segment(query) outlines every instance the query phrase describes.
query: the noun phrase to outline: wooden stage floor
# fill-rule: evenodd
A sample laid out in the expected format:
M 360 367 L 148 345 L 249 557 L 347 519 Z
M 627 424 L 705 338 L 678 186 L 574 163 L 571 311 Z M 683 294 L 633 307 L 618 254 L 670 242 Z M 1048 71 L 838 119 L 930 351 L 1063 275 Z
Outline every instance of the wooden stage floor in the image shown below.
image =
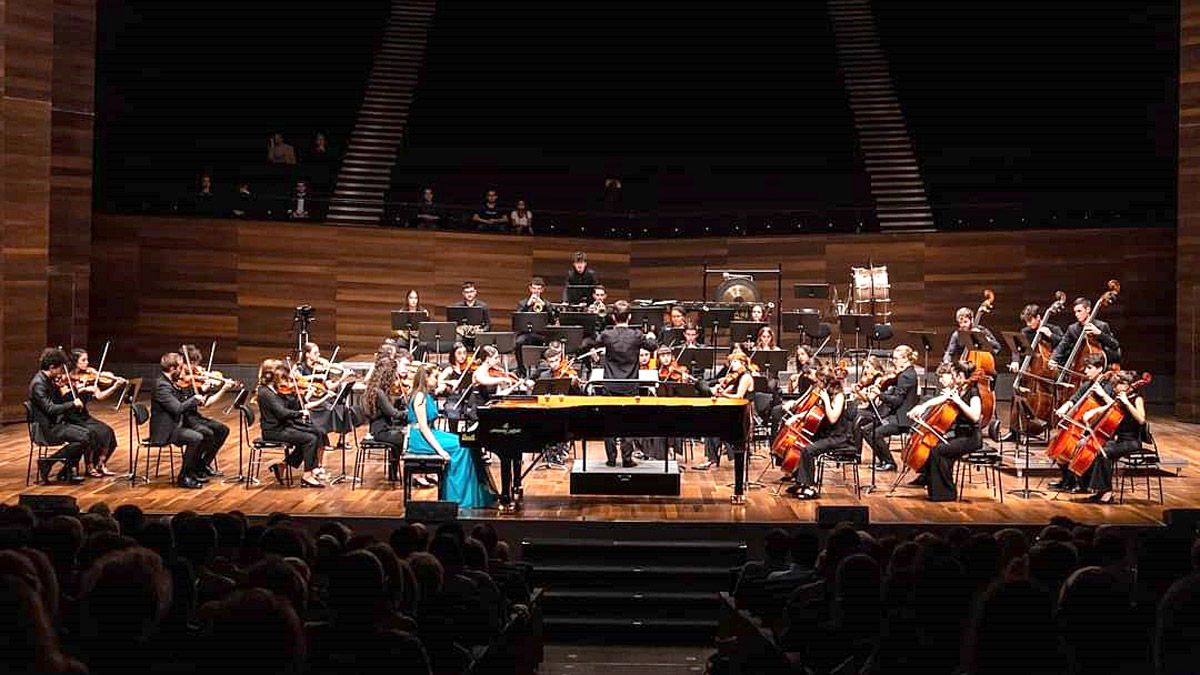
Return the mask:
M 877 491 L 856 500 L 852 489 L 831 471 L 823 499 L 807 502 L 774 495 L 779 471 L 768 468 L 764 477 L 766 487 L 749 491 L 746 505 L 730 505 L 732 470 L 726 463 L 717 471 L 683 473 L 681 498 L 575 497 L 568 494 L 568 475 L 566 471 L 534 470 L 527 476 L 524 508 L 515 514 L 487 510 L 462 513 L 463 517 L 568 522 L 598 522 L 790 523 L 814 521 L 816 505 L 867 505 L 872 523 L 909 524 L 930 523 L 1039 524 L 1061 514 L 1086 523 L 1152 524 L 1160 522 L 1163 508 L 1200 507 L 1200 480 L 1190 468 L 1200 462 L 1200 425 L 1184 424 L 1160 415 L 1150 421 L 1162 453 L 1187 462 L 1178 470 L 1164 474 L 1165 506 L 1146 500 L 1143 480 L 1137 496 L 1122 505 L 1091 505 L 1053 498 L 1053 493 L 1026 499 L 1007 494 L 1002 504 L 994 499 L 978 474 L 977 483 L 967 486 L 965 502 L 930 504 L 920 489 L 901 488 L 891 497 L 886 494 L 895 474 L 879 474 Z M 25 424 L 12 424 L 0 428 L 0 503 L 15 503 L 20 493 L 75 495 L 83 509 L 103 500 L 111 506 L 134 502 L 151 514 L 190 510 L 205 512 L 239 510 L 254 516 L 280 511 L 298 515 L 384 518 L 404 515 L 402 491 L 388 487 L 378 466 L 368 470 L 367 486 L 352 490 L 347 483 L 323 489 L 286 488 L 276 485 L 264 468 L 265 482 L 248 490 L 238 484 L 212 484 L 201 490 L 178 489 L 167 482 L 165 457 L 161 479 L 133 487 L 126 478 L 91 479 L 79 485 L 25 486 L 28 444 Z M 128 419 L 124 411 L 115 413 L 105 406 L 97 415 L 115 427 L 121 444 L 109 467 L 122 472 L 127 468 Z M 230 416 L 231 438 L 219 457 L 226 473 L 233 474 L 238 457 L 236 419 Z M 1012 471 L 1004 472 L 1004 489 L 1021 488 L 1022 480 Z M 331 472 L 340 469 L 340 453 L 329 456 L 326 463 Z M 1053 474 L 1042 470 L 1030 480 L 1034 488 Z M 589 443 L 589 457 L 603 458 L 599 443 Z M 754 459 L 751 476 L 759 475 L 767 460 Z M 870 481 L 869 467 L 862 467 L 863 483 Z M 432 491 L 417 491 L 418 498 L 432 498 Z

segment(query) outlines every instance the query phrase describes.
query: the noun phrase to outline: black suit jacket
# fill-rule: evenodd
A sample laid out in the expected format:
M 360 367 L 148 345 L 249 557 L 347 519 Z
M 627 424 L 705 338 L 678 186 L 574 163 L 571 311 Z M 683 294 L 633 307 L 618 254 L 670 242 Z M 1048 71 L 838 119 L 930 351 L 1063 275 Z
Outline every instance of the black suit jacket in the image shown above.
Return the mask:
M 655 347 L 654 341 L 637 329 L 626 326 L 614 326 L 603 331 L 598 338 L 598 344 L 605 348 L 604 380 L 617 379 L 634 380 L 638 378 L 640 349 L 644 347 L 652 351 Z M 634 382 L 626 385 L 615 385 L 605 386 L 608 392 L 615 395 L 633 395 L 637 393 L 637 386 Z
M 889 408 L 891 416 L 896 424 L 905 427 L 909 426 L 908 414 L 917 402 L 919 391 L 919 380 L 914 366 L 911 365 L 898 375 L 896 382 L 886 390 L 880 393 L 880 400 Z
M 1101 332 L 1095 339 L 1102 348 L 1110 365 L 1119 364 L 1121 360 L 1121 350 L 1119 342 L 1106 322 L 1099 320 L 1091 321 Z M 1069 326 L 1052 354 L 1051 360 L 1058 364 L 1066 366 L 1071 353 L 1083 330 L 1082 325 L 1076 321 Z
M 1059 325 L 1046 323 L 1045 325 L 1051 332 L 1051 337 L 1042 336 L 1042 340 L 1048 344 L 1052 352 L 1057 349 L 1063 339 L 1064 331 Z M 1026 326 L 1019 329 L 1022 336 L 1032 345 L 1038 332 Z M 1012 362 L 1020 366 L 1022 360 L 1015 352 L 1012 356 Z
M 294 422 L 301 420 L 303 416 L 302 411 L 290 407 L 285 399 L 268 387 L 260 386 L 257 392 L 260 414 L 260 428 L 264 434 L 277 432 L 292 427 Z
M 63 422 L 64 415 L 75 408 L 72 401 L 61 401 L 57 387 L 40 369 L 32 379 L 29 386 L 29 398 L 33 413 L 33 421 L 49 441 L 52 434 L 52 429 Z
M 184 400 L 180 399 L 180 392 L 164 373 L 156 380 L 151 402 L 150 435 L 150 442 L 156 444 L 165 444 L 171 441 L 174 433 L 183 423 L 185 415 L 196 412 L 200 402 L 190 395 Z

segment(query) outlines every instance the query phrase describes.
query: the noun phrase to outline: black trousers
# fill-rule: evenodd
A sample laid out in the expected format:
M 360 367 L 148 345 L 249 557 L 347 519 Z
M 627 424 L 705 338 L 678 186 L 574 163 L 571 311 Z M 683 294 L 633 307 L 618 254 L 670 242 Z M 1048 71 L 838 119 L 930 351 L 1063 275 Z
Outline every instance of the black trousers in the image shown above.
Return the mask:
M 1114 469 L 1118 460 L 1133 453 L 1140 451 L 1142 442 L 1136 438 L 1126 438 L 1116 437 L 1109 441 L 1104 447 L 1101 453 L 1097 455 L 1092 466 L 1089 470 L 1088 485 L 1092 490 L 1099 492 L 1106 492 L 1112 489 Z
M 293 446 L 285 461 L 290 467 L 297 468 L 303 464 L 304 470 L 308 472 L 317 467 L 316 457 L 319 449 L 326 447 L 326 439 L 324 433 L 312 427 L 305 427 L 295 426 L 263 433 L 263 439 L 288 443 Z
M 890 418 L 886 417 L 881 420 L 876 418 L 871 414 L 860 418 L 860 427 L 862 431 L 862 435 L 872 449 L 874 460 L 878 463 L 894 464 L 895 460 L 890 450 L 888 437 L 908 431 L 909 427 L 898 424 Z
M 65 468 L 73 470 L 77 467 L 80 458 L 93 452 L 94 442 L 94 437 L 87 427 L 78 424 L 60 423 L 47 430 L 45 434 L 47 442 L 51 444 L 65 443 L 65 445 L 47 457 L 48 459 L 59 460 L 63 462 Z
M 229 427 L 219 421 L 204 417 L 197 416 L 189 419 L 185 422 L 185 427 L 200 434 L 203 440 L 199 452 L 199 465 L 192 468 L 211 465 L 219 451 L 223 446 L 230 433 Z
M 632 456 L 634 449 L 634 444 L 633 439 L 627 438 L 620 438 L 620 451 L 622 462 L 632 461 Z M 605 438 L 605 444 L 606 458 L 609 463 L 615 463 L 617 455 L 617 445 L 618 439 L 612 438 Z
M 184 454 L 177 479 L 192 475 L 201 464 L 201 458 L 208 438 L 198 430 L 186 427 L 179 427 L 173 432 L 170 442 L 184 447 Z
M 815 469 L 816 457 L 836 450 L 852 448 L 852 441 L 850 435 L 844 435 L 831 436 L 815 440 L 804 449 L 801 454 L 801 461 L 795 473 L 796 484 L 803 486 L 814 486 L 816 482 L 815 475 Z
M 964 455 L 982 448 L 982 436 L 978 430 L 971 435 L 953 438 L 934 447 L 924 468 L 927 473 L 927 489 L 930 501 L 954 501 L 957 497 L 957 488 L 954 478 L 954 465 L 956 460 Z
M 107 461 L 117 448 L 117 440 L 114 429 L 109 425 L 89 415 L 85 420 L 81 420 L 79 424 L 87 429 L 92 438 L 92 446 L 86 456 L 87 464 L 94 465 Z

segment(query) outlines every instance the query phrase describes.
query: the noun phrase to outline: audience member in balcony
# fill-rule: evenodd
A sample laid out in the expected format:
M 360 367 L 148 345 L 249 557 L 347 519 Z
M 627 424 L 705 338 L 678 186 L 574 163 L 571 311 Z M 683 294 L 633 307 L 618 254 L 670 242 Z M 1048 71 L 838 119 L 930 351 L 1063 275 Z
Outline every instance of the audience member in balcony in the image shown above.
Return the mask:
M 207 215 L 215 215 L 219 212 L 218 200 L 214 191 L 213 180 L 210 174 L 205 173 L 200 176 L 198 186 L 193 198 L 193 211 L 198 214 Z
M 316 132 L 312 144 L 305 159 L 305 164 L 314 163 L 329 163 L 334 161 L 335 155 L 329 146 L 327 136 L 322 132 Z
M 615 212 L 621 210 L 623 203 L 623 184 L 621 178 L 614 176 L 605 178 L 602 196 L 602 208 L 604 211 Z
M 289 218 L 293 220 L 308 220 L 314 218 L 315 205 L 309 189 L 308 181 L 300 180 L 296 184 L 293 194 L 290 200 L 289 207 L 287 213 Z
M 437 229 L 444 223 L 444 213 L 442 207 L 435 200 L 435 194 L 432 188 L 426 187 L 422 192 L 421 198 L 415 210 L 414 216 L 410 224 L 419 229 Z
M 297 162 L 295 150 L 293 146 L 287 143 L 281 133 L 276 133 L 268 140 L 267 153 L 267 159 L 269 163 L 285 165 L 295 165 Z
M 533 213 L 528 210 L 525 199 L 518 199 L 515 208 L 509 215 L 509 219 L 516 234 L 522 234 L 531 235 L 534 233 L 533 228 Z
M 493 189 L 486 192 L 484 204 L 472 215 L 471 221 L 478 227 L 479 231 L 504 231 L 508 225 L 508 218 L 499 205 L 497 191 Z
M 256 218 L 261 216 L 256 201 L 256 197 L 248 182 L 240 182 L 234 198 L 234 203 L 231 211 L 234 216 L 240 218 Z

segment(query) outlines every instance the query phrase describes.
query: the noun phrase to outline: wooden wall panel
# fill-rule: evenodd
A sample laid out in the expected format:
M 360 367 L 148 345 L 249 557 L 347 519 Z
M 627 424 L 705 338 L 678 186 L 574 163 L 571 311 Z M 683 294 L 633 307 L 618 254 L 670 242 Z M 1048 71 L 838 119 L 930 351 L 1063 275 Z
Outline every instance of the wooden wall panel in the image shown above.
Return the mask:
M 1182 419 L 1200 422 L 1200 359 L 1197 352 L 1200 347 L 1200 0 L 1181 0 L 1181 15 L 1179 101 L 1179 163 L 1177 201 L 1177 243 L 1178 294 L 1176 314 L 1176 340 L 1177 366 L 1175 401 L 1176 414 Z
M 118 334 L 120 344 L 135 344 L 134 355 L 118 349 L 117 360 L 148 362 L 183 339 L 221 339 L 218 361 L 247 363 L 288 350 L 295 342 L 288 330 L 296 304 L 311 303 L 319 313 L 312 336 L 323 345 L 341 344 L 344 355 L 370 351 L 390 330 L 390 310 L 400 307 L 407 289 L 416 288 L 437 319 L 444 319 L 443 306 L 458 301 L 461 280 L 475 280 L 499 327 L 507 327 L 513 306 L 524 296 L 531 273 L 547 277 L 550 297 L 559 297 L 573 250 L 586 250 L 614 299 L 633 297 L 700 299 L 703 265 L 734 268 L 783 266 L 785 309 L 801 305 L 791 297 L 793 283 L 832 282 L 844 298 L 852 265 L 888 264 L 898 333 L 927 327 L 939 330 L 936 358 L 952 324 L 954 308 L 978 305 L 984 286 L 997 290 L 996 312 L 986 322 L 997 330 L 1017 328 L 1019 309 L 1027 302 L 1046 303 L 1056 289 L 1093 298 L 1112 275 L 1125 282 L 1121 300 L 1108 316 L 1125 343 L 1129 365 L 1165 375 L 1173 370 L 1174 233 L 1167 230 L 1129 230 L 909 235 L 826 235 L 655 241 L 569 240 L 298 224 L 97 215 L 93 287 L 131 289 L 128 302 L 93 318 L 93 341 Z M 1099 240 L 1110 244 L 1097 250 L 1098 263 L 1077 264 L 1078 251 L 1094 249 Z M 204 246 L 188 267 L 168 263 Z M 774 280 L 766 275 L 758 280 L 773 296 Z M 715 289 L 721 278 L 714 275 L 708 288 Z

